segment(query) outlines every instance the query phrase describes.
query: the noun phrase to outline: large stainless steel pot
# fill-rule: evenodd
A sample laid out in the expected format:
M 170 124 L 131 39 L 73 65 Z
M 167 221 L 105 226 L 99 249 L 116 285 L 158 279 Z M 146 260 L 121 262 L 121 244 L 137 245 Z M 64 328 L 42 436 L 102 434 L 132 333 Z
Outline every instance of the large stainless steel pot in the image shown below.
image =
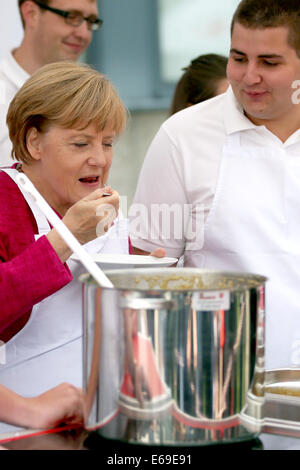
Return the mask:
M 259 426 L 250 424 L 243 417 L 248 402 L 261 404 L 263 400 L 264 368 L 264 295 L 266 278 L 256 275 L 183 268 L 139 269 L 107 271 L 107 275 L 114 285 L 113 289 L 98 287 L 89 274 L 83 275 L 80 279 L 83 284 L 84 356 L 85 425 L 87 429 L 98 429 L 101 436 L 135 443 L 158 445 L 196 445 L 243 440 L 254 436 L 260 431 Z

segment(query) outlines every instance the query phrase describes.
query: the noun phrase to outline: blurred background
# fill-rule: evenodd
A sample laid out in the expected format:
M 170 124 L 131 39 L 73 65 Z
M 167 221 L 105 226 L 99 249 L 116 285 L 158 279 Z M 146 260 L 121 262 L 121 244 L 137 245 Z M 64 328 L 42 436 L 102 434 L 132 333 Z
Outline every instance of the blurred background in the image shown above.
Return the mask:
M 239 0 L 148 0 L 98 0 L 99 15 L 104 21 L 102 28 L 94 34 L 93 40 L 88 50 L 81 60 L 90 64 L 109 77 L 115 85 L 130 113 L 127 129 L 117 143 L 109 182 L 123 197 L 122 209 L 126 211 L 126 197 L 128 208 L 132 202 L 139 173 L 148 147 L 163 121 L 167 118 L 175 85 L 182 73 L 182 68 L 188 65 L 192 59 L 201 54 L 212 53 L 228 55 L 230 44 L 230 22 Z M 7 51 L 19 44 L 22 38 L 22 28 L 17 6 L 17 0 L 0 0 L 1 9 L 0 24 L 0 60 Z

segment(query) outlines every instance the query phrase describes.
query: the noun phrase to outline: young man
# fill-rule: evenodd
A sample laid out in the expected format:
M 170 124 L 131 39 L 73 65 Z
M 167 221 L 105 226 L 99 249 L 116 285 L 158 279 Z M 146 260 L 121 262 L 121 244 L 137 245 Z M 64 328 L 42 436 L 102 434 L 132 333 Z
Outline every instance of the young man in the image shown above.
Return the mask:
M 5 101 L 0 104 L 0 166 L 11 165 L 12 161 L 10 155 L 11 147 L 6 124 L 6 115 L 10 101 L 29 76 L 45 64 L 62 60 L 72 60 L 76 61 L 89 45 L 92 38 L 93 31 L 98 29 L 103 22 L 98 17 L 97 0 L 19 0 L 19 6 L 24 32 L 23 40 L 19 47 L 9 53 L 0 64 L 0 75 L 1 89 L 4 94 Z
M 151 252 L 156 246 L 164 247 L 168 256 L 179 257 L 184 254 L 185 266 L 257 273 L 268 277 L 266 296 L 266 368 L 300 366 L 300 311 L 299 307 L 300 263 L 300 109 L 299 98 L 300 62 L 300 8 L 298 0 L 242 0 L 233 17 L 231 47 L 227 73 L 231 86 L 225 94 L 178 113 L 163 124 L 151 145 L 142 168 L 132 211 L 131 236 L 136 252 Z M 152 204 L 160 204 L 165 217 L 151 217 Z M 148 217 L 142 217 L 136 203 L 143 204 L 148 210 Z M 181 207 L 181 217 L 172 217 L 175 207 Z M 184 216 L 184 209 L 190 213 L 188 221 Z M 170 207 L 169 219 L 166 213 L 166 207 Z

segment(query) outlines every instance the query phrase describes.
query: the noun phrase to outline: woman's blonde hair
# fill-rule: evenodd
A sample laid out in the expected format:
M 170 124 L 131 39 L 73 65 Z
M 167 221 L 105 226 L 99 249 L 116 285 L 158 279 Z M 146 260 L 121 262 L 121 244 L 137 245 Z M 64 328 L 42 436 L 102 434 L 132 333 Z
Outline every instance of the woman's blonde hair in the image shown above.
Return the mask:
M 9 106 L 7 117 L 7 123 L 9 130 L 9 135 L 13 146 L 11 157 L 28 164 L 32 158 L 27 148 L 26 140 L 28 130 L 34 126 L 39 132 L 45 132 L 52 124 L 65 128 L 71 128 L 84 129 L 93 122 L 101 132 L 109 124 L 117 135 L 121 134 L 126 124 L 127 111 L 117 92 L 111 83 L 106 77 L 87 65 L 70 62 L 62 61 L 44 66 L 31 76 L 17 93 Z

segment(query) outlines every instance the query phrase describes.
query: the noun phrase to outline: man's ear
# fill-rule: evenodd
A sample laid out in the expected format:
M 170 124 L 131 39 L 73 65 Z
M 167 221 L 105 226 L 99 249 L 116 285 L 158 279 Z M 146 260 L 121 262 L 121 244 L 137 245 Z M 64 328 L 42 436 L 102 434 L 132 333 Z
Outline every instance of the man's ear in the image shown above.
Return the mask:
M 39 9 L 38 5 L 34 2 L 30 0 L 26 0 L 20 7 L 22 16 L 25 24 L 25 28 L 29 28 L 33 26 L 34 25 L 39 14 Z
M 41 156 L 40 145 L 41 147 L 40 137 L 41 135 L 35 127 L 31 127 L 27 132 L 26 137 L 26 143 L 27 149 L 32 158 L 37 161 L 40 160 Z

